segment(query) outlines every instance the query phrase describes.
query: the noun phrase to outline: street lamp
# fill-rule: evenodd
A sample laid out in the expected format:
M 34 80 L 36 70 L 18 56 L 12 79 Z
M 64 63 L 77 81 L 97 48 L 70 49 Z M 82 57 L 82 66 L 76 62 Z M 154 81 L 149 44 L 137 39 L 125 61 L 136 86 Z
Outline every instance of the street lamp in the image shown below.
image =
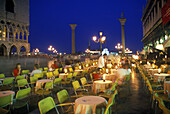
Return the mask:
M 39 49 L 37 47 L 35 50 L 36 55 L 38 55 L 39 51 Z
M 88 49 L 85 50 L 86 53 L 90 53 L 90 50 Z
M 37 64 L 39 64 L 39 56 L 38 58 L 39 49 L 37 48 L 35 49 L 35 53 L 37 56 Z
M 52 52 L 57 54 L 57 51 L 55 50 Z
M 102 32 L 99 32 L 100 37 L 101 38 L 97 39 L 97 36 L 93 36 L 92 38 L 95 43 L 99 43 L 100 41 L 100 52 L 102 52 L 102 43 L 105 43 L 106 37 L 105 35 L 104 37 Z
M 53 46 L 52 48 L 51 44 L 48 49 L 50 52 L 51 55 L 51 52 L 55 50 Z
M 123 47 L 119 42 L 115 47 L 117 50 L 118 48 L 118 52 L 119 54 L 119 50 L 123 48 Z

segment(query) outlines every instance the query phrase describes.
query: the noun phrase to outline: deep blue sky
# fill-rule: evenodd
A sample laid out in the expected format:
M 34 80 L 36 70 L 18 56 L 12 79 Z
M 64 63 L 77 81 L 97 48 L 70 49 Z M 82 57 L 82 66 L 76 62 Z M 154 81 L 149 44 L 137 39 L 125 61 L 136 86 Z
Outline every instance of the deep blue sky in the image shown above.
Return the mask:
M 95 44 L 92 40 L 92 36 L 98 36 L 101 30 L 106 37 L 106 46 L 111 50 L 117 50 L 114 48 L 117 43 L 121 42 L 121 25 L 117 18 L 121 17 L 121 12 L 124 11 L 124 17 L 127 18 L 127 22 L 125 24 L 125 45 L 129 48 L 134 51 L 141 49 L 143 45 L 141 41 L 142 37 L 142 23 L 141 21 L 143 5 L 145 4 L 146 0 L 30 0 L 30 32 L 29 41 L 31 45 L 31 52 L 33 48 L 38 48 L 44 52 L 48 52 L 47 48 L 50 45 L 54 46 L 58 52 L 62 52 L 71 53 L 71 28 L 68 24 L 77 24 L 75 35 L 76 35 L 76 51 L 84 51 L 88 46 L 88 41 L 91 40 L 91 49 L 97 49 L 99 46 L 99 44 Z

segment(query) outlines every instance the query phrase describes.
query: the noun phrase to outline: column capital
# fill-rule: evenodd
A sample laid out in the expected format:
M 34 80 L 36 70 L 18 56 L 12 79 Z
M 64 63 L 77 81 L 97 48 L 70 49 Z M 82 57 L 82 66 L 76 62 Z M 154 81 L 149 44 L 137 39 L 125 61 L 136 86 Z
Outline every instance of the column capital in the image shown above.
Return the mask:
M 68 24 L 71 26 L 72 30 L 76 30 L 74 29 L 76 28 L 77 24 Z

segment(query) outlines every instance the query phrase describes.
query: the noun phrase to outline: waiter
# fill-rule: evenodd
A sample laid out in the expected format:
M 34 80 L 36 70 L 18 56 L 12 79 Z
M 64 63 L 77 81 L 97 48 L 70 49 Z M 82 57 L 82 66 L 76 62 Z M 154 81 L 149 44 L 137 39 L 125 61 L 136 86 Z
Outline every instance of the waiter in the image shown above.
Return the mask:
M 99 70 L 105 67 L 107 55 L 106 53 L 104 54 L 99 57 L 98 64 L 98 68 Z

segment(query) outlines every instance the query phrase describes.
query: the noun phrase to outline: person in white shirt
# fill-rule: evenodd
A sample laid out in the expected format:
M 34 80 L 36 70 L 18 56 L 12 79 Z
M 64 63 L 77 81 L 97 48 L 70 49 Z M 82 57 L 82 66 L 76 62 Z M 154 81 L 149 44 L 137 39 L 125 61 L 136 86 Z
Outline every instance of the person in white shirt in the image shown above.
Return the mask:
M 37 73 L 41 73 L 43 72 L 39 69 L 39 65 L 37 64 L 34 65 L 34 69 L 31 73 L 30 76 L 35 76 L 33 75 Z
M 122 85 L 125 77 L 126 75 L 130 75 L 131 71 L 131 69 L 130 69 L 128 64 L 126 64 L 122 65 L 122 68 L 118 69 L 117 74 L 117 75 L 120 79 L 118 83 L 118 85 Z
M 107 56 L 107 54 L 103 54 L 103 57 L 102 54 L 99 58 L 98 63 L 98 68 L 101 69 L 104 67 L 105 67 L 106 60 Z

